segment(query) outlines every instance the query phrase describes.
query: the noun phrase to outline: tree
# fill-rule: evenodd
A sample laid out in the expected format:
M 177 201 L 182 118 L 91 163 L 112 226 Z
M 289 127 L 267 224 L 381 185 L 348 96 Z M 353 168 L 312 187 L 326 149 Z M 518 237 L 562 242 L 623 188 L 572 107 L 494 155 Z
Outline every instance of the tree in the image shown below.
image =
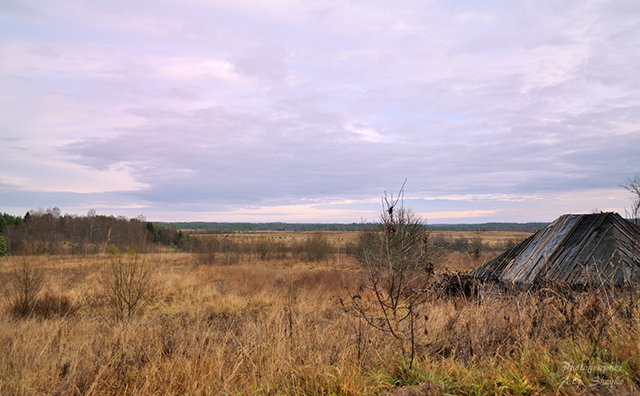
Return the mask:
M 390 335 L 399 343 L 400 349 L 411 367 L 415 356 L 417 309 L 426 299 L 428 282 L 432 275 L 433 268 L 428 256 L 428 232 L 422 218 L 403 207 L 404 183 L 396 198 L 388 197 L 386 191 L 383 200 L 383 211 L 380 219 L 371 230 L 364 227 L 360 235 L 360 260 L 366 271 L 366 280 L 359 292 L 351 297 L 351 301 L 357 313 L 371 326 Z
M 6 239 L 1 235 L 0 236 L 0 257 L 3 257 L 7 255 L 8 254 L 7 247 Z
M 161 238 L 160 236 L 160 232 L 159 228 L 155 226 L 152 222 L 147 222 L 146 225 L 147 230 L 151 233 L 153 242 L 159 242 Z
M 639 224 L 640 222 L 640 174 L 636 174 L 632 177 L 628 178 L 627 182 L 622 185 L 623 189 L 624 188 L 632 194 L 631 203 L 631 207 L 627 215 L 634 223 Z
M 62 214 L 61 210 L 57 207 L 52 207 L 54 208 L 50 208 L 46 209 L 45 213 L 50 215 L 54 218 L 56 219 L 60 218 Z

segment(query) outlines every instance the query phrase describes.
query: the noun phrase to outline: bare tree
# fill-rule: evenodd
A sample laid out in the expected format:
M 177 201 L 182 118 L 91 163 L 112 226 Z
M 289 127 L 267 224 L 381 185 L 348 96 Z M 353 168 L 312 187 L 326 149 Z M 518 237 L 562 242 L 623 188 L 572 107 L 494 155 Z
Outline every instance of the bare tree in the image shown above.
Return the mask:
M 636 224 L 640 224 L 640 174 L 636 174 L 632 177 L 629 177 L 627 181 L 621 186 L 632 194 L 631 203 L 631 208 L 629 209 L 629 213 L 627 213 L 627 217 Z
M 392 336 L 398 343 L 404 357 L 408 359 L 411 368 L 415 355 L 418 308 L 426 299 L 428 282 L 432 274 L 432 266 L 428 259 L 428 233 L 422 218 L 403 207 L 404 183 L 397 197 L 384 195 L 382 202 L 383 210 L 380 220 L 375 224 L 374 229 L 363 229 L 360 235 L 360 260 L 366 270 L 366 280 L 357 294 L 351 296 L 351 302 L 358 314 L 371 326 Z

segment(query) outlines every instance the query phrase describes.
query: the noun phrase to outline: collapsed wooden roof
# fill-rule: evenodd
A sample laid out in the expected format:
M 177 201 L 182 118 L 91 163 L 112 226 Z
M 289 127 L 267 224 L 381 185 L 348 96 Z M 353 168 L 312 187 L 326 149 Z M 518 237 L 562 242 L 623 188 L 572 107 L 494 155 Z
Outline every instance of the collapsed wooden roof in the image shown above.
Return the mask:
M 549 281 L 566 283 L 570 285 L 590 285 L 607 284 L 620 285 L 640 284 L 640 228 L 615 213 L 599 213 L 597 214 L 573 214 L 563 215 L 516 246 L 471 272 L 471 276 L 478 279 L 527 284 Z

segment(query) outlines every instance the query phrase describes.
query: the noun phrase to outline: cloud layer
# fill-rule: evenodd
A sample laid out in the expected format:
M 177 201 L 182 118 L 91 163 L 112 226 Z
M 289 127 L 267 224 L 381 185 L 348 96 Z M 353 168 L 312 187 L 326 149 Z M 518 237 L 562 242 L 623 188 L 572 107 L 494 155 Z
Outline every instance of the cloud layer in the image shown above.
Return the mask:
M 566 211 L 621 209 L 627 202 L 617 186 L 638 169 L 640 154 L 640 55 L 640 4 L 632 1 L 518 2 L 449 3 L 445 2 L 256 2 L 163 1 L 151 2 L 56 2 L 4 1 L 0 7 L 0 20 L 5 29 L 0 41 L 0 107 L 0 207 L 18 213 L 31 207 L 56 205 L 73 213 L 94 207 L 103 212 L 165 220 L 316 221 L 355 221 L 376 216 L 382 191 L 393 191 L 407 178 L 407 205 L 437 222 L 549 220 Z

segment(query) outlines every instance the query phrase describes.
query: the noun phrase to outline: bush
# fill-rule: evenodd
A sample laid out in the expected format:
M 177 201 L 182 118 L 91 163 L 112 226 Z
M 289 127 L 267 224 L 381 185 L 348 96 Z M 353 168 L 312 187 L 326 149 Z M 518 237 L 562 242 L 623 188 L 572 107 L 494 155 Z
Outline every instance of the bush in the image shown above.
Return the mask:
M 233 253 L 238 256 L 242 253 L 248 253 L 251 249 L 250 245 L 240 243 L 236 241 L 229 237 L 223 237 L 218 240 L 219 251 L 224 253 L 228 255 L 229 254 Z
M 143 305 L 150 300 L 154 287 L 154 280 L 150 268 L 136 253 L 114 257 L 109 265 L 104 270 L 100 278 L 100 282 L 107 300 L 107 305 L 111 314 L 116 320 L 120 320 L 131 317 L 135 312 L 142 308 Z
M 32 311 L 37 295 L 42 287 L 43 283 L 43 274 L 41 270 L 26 260 L 23 260 L 20 266 L 14 269 L 12 283 L 13 288 L 15 292 L 15 296 L 10 308 L 15 315 L 21 317 L 29 315 Z
M 305 242 L 299 243 L 294 245 L 294 255 L 304 260 L 313 261 L 318 261 L 325 260 L 333 254 L 334 248 L 325 235 L 319 232 L 306 238 Z
M 347 241 L 344 248 L 344 252 L 345 254 L 353 257 L 360 258 L 362 253 L 362 247 L 360 243 L 348 242 Z
M 255 248 L 256 253 L 260 259 L 261 260 L 266 260 L 270 255 L 272 251 L 272 248 L 270 242 L 265 237 L 261 237 L 256 241 Z
M 109 254 L 113 256 L 114 255 L 118 255 L 119 253 L 119 249 L 113 244 L 109 246 Z
M 259 237 L 255 242 L 255 252 L 261 261 L 267 260 L 273 258 L 280 259 L 285 258 L 288 250 L 287 244 L 283 241 L 276 241 L 263 237 Z
M 469 242 L 465 237 L 461 236 L 458 237 L 458 238 L 451 243 L 451 250 L 461 252 L 466 252 L 469 248 Z
M 507 239 L 503 240 L 497 245 L 495 250 L 502 251 L 510 250 L 511 249 L 515 247 L 520 241 L 512 238 L 513 239 Z
M 218 238 L 215 237 L 211 238 L 199 238 L 195 240 L 195 246 L 194 248 L 195 252 L 199 254 L 198 261 L 201 264 L 205 264 L 210 265 L 215 264 L 216 254 L 219 250 L 219 243 Z
M 475 260 L 479 259 L 482 252 L 486 250 L 487 246 L 486 247 L 482 240 L 479 236 L 474 236 L 471 240 L 469 244 L 469 255 L 470 253 Z

